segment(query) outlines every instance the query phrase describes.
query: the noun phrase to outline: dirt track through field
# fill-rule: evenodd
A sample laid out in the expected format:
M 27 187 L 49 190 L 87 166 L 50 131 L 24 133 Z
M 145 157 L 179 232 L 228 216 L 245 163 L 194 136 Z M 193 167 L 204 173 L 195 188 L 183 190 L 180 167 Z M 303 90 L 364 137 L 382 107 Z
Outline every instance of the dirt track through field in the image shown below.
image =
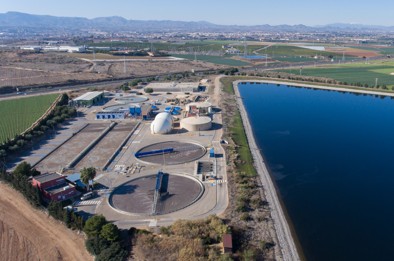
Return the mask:
M 85 250 L 84 237 L 68 229 L 62 224 L 49 217 L 46 213 L 33 208 L 20 194 L 3 183 L 0 183 L 0 246 L 1 260 L 16 260 L 20 261 L 29 260 L 47 260 L 78 261 L 93 260 L 93 257 Z

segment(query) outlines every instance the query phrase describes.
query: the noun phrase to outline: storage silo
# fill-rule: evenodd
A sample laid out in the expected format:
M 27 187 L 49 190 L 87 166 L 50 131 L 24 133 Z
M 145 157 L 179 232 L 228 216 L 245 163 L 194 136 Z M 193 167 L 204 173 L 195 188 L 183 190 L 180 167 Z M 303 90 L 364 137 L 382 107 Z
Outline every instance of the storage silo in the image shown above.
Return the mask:
M 212 120 L 210 117 L 206 117 L 205 116 L 201 117 L 190 117 L 182 119 L 180 123 L 180 127 L 189 131 L 204 131 L 208 130 L 212 128 Z

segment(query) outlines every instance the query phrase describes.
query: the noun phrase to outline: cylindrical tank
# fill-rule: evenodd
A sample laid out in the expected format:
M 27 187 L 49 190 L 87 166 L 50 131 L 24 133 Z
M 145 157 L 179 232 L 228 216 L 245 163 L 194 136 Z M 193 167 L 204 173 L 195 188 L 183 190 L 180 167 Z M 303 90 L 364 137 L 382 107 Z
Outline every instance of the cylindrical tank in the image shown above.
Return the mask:
M 212 128 L 212 119 L 209 117 L 188 117 L 190 118 L 185 118 L 181 120 L 180 125 L 180 127 L 185 129 L 189 131 L 203 131 L 208 130 Z

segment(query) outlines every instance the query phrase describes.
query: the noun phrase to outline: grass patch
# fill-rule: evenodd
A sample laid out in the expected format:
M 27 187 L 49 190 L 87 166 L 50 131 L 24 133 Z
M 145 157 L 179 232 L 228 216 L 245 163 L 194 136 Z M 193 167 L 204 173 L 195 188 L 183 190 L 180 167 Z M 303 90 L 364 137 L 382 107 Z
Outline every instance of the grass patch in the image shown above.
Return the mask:
M 342 59 L 342 54 L 332 52 L 312 50 L 311 49 L 303 48 L 295 46 L 283 45 L 273 45 L 263 50 L 258 52 L 262 54 L 267 54 L 275 60 L 293 62 L 299 62 L 308 61 L 317 55 L 318 56 L 322 56 L 326 58 L 333 57 L 335 60 Z M 344 56 L 350 59 L 355 59 L 356 57 L 344 54 L 346 55 Z
M 389 74 L 394 72 L 394 63 L 390 62 L 380 62 L 378 63 L 366 64 L 360 63 L 340 65 L 332 66 L 324 68 L 321 67 L 317 68 L 304 68 L 302 71 L 302 75 L 309 76 L 330 78 L 338 81 L 350 83 L 358 83 L 367 84 L 374 87 L 376 78 L 378 78 L 378 84 L 381 85 L 393 86 L 394 75 Z M 299 74 L 299 68 L 295 69 L 281 70 L 284 72 L 296 74 Z
M 254 167 L 252 154 L 251 154 L 247 137 L 244 128 L 241 116 L 239 110 L 236 110 L 234 116 L 232 117 L 232 121 L 231 125 L 229 129 L 231 133 L 231 136 L 234 141 L 236 145 L 236 152 L 239 157 L 237 163 L 236 162 L 237 172 L 245 173 L 249 176 L 255 176 L 257 173 Z M 223 90 L 229 94 L 234 94 L 233 81 L 235 81 L 235 78 L 226 77 L 221 79 L 223 86 Z
M 236 142 L 237 146 L 236 150 L 239 156 L 240 163 L 236 164 L 239 172 L 247 173 L 245 174 L 255 176 L 257 173 L 254 167 L 252 154 L 251 154 L 247 138 L 243 125 L 242 119 L 238 110 L 234 116 L 233 120 L 233 124 L 230 129 L 232 133 L 232 139 Z
M 0 144 L 8 140 L 13 138 L 17 135 L 21 133 L 31 126 L 34 122 L 40 118 L 55 100 L 59 95 L 57 94 L 52 94 L 50 95 L 46 95 L 23 98 L 17 99 L 0 101 L 0 110 L 2 113 L 2 119 L 0 123 Z

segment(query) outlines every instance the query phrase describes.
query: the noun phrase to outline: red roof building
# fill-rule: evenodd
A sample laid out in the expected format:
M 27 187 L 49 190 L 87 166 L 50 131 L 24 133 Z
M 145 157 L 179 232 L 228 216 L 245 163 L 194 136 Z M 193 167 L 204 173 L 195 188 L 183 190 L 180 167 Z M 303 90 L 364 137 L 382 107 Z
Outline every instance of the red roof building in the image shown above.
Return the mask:
M 74 197 L 80 195 L 80 194 L 73 185 L 66 182 L 66 176 L 61 175 L 57 173 L 48 173 L 33 177 L 32 181 L 32 185 L 40 189 L 42 193 L 43 197 L 49 201 L 63 201 Z
M 223 247 L 224 253 L 231 253 L 233 252 L 233 248 L 232 235 L 230 234 L 224 234 L 223 237 Z

